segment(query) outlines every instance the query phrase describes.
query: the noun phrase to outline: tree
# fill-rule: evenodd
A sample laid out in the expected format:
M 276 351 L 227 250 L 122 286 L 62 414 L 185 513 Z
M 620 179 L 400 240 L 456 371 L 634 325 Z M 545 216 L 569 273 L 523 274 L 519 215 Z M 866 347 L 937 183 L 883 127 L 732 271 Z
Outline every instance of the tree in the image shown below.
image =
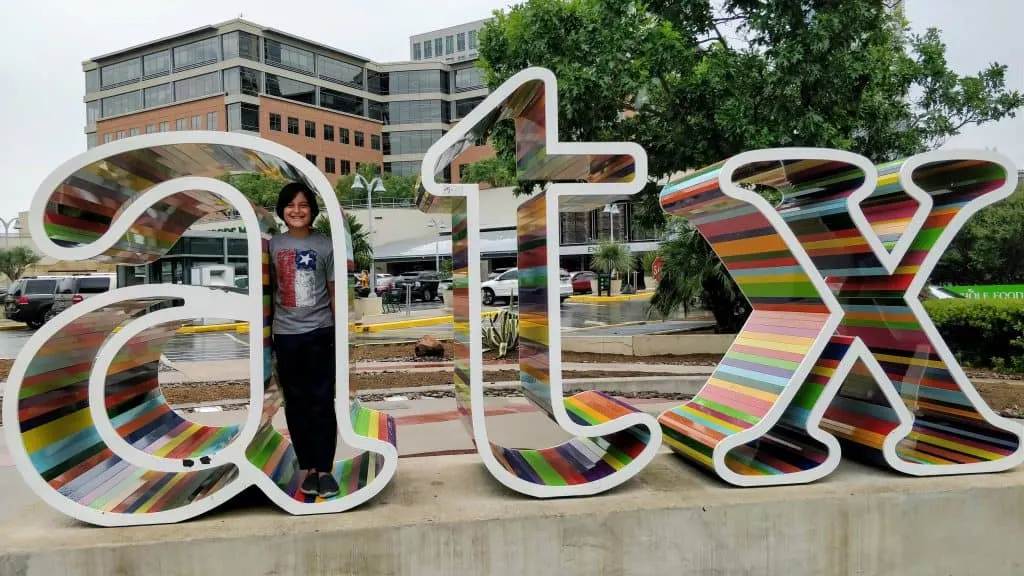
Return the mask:
M 28 267 L 41 261 L 41 256 L 37 255 L 30 249 L 20 246 L 15 247 L 0 249 L 0 273 L 4 274 L 11 281 L 16 280 L 22 276 Z
M 385 173 L 381 177 L 386 192 L 372 194 L 374 206 L 396 200 L 412 201 L 415 197 L 417 180 L 417 176 L 404 176 Z M 335 189 L 339 201 L 343 204 L 365 205 L 367 196 L 366 190 L 353 190 L 352 186 L 355 180 L 354 173 L 338 178 Z M 362 164 L 357 171 L 369 182 L 378 176 L 375 165 L 368 164 Z
M 370 244 L 368 232 L 353 214 L 346 212 L 345 217 L 351 240 L 356 270 L 369 270 L 373 263 L 373 250 Z M 325 215 L 321 215 L 314 223 L 314 230 L 329 237 L 331 236 L 331 224 Z
M 487 184 L 492 187 L 500 187 L 515 186 L 517 182 L 514 165 L 510 165 L 506 158 L 492 157 L 468 165 L 460 182 L 467 183 Z
M 258 173 L 235 173 L 221 175 L 219 179 L 231 185 L 237 189 L 252 202 L 257 205 L 273 211 L 276 206 L 278 195 L 281 189 L 289 181 Z
M 559 137 L 568 141 L 636 141 L 647 149 L 651 180 L 709 165 L 746 150 L 787 146 L 830 147 L 854 151 L 878 163 L 938 146 L 965 126 L 1012 117 L 1024 103 L 1022 93 L 1005 89 L 1006 66 L 993 64 L 973 75 L 961 76 L 949 70 L 938 30 L 913 35 L 901 12 L 885 0 L 686 0 L 529 0 L 495 16 L 481 34 L 481 64 L 492 89 L 526 66 L 549 67 L 559 79 Z M 663 226 L 665 217 L 657 201 L 658 186 L 652 181 L 636 199 L 640 220 L 647 226 Z M 508 166 L 514 160 L 514 137 L 507 123 L 492 131 L 491 142 Z M 658 289 L 666 295 L 678 292 L 662 281 Z M 714 261 L 711 249 L 699 251 Z
M 951 244 L 936 267 L 931 279 L 933 283 L 945 285 L 998 284 L 1024 284 L 1024 203 L 1024 185 L 1021 185 L 1012 197 L 997 205 L 986 208 L 970 219 Z

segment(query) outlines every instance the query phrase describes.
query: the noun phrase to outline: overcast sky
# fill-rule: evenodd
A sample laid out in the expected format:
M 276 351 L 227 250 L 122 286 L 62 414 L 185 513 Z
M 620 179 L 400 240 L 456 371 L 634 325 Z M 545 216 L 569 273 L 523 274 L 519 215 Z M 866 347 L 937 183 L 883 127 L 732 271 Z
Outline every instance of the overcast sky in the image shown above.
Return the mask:
M 60 163 L 85 150 L 82 60 L 193 28 L 239 17 L 299 35 L 379 61 L 408 60 L 408 36 L 489 16 L 492 10 L 508 5 L 510 0 L 450 0 L 428 3 L 417 0 L 390 0 L 376 1 L 246 0 L 240 3 L 221 0 L 178 0 L 174 2 L 153 2 L 134 0 L 44 0 L 29 2 L 0 1 L 0 22 L 6 23 L 0 39 L 2 86 L 0 93 L 0 116 L 7 135 L 0 145 L 4 189 L 0 190 L 0 218 L 9 218 L 26 209 L 41 180 Z M 1009 65 L 1009 86 L 1024 90 L 1024 51 L 1019 48 L 1019 28 L 1024 19 L 1023 0 L 907 0 L 908 16 L 916 28 L 937 27 L 943 30 L 951 66 L 960 73 L 973 72 L 995 60 Z M 971 127 L 946 145 L 958 147 L 997 147 L 1024 168 L 1024 110 L 1019 118 L 979 128 Z

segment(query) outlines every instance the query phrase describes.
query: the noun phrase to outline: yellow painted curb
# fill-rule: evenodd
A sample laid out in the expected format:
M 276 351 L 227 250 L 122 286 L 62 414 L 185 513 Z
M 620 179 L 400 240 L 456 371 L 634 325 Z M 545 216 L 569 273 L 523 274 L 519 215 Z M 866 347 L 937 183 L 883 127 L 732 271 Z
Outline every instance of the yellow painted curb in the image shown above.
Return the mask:
M 248 323 L 229 323 L 225 324 L 221 324 L 202 326 L 185 326 L 176 331 L 181 334 L 193 334 L 218 332 L 233 331 L 241 333 L 243 328 L 246 334 L 248 331 Z
M 23 324 L 13 324 L 9 325 L 5 324 L 6 325 L 0 326 L 0 331 L 6 331 L 21 330 L 27 327 Z
M 653 292 L 626 295 L 606 296 L 582 295 L 568 297 L 567 301 L 575 303 L 604 303 L 623 302 L 627 301 L 648 299 L 653 296 Z

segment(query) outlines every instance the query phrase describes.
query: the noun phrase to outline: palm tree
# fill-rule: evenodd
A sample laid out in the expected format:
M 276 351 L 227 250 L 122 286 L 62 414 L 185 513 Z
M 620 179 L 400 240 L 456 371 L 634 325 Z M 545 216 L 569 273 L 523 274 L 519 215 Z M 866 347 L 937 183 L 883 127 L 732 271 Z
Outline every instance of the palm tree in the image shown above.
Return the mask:
M 368 232 L 352 213 L 345 213 L 346 227 L 352 247 L 355 263 L 357 270 L 369 270 L 373 263 L 373 250 L 370 244 Z M 325 214 L 320 216 L 313 225 L 314 230 L 330 237 L 331 233 L 331 225 Z
M 688 315 L 698 300 L 714 315 L 719 333 L 730 333 L 739 331 L 749 315 L 749 306 L 721 261 L 701 234 L 684 220 L 679 218 L 670 218 L 666 224 L 666 238 L 661 247 L 664 258 L 660 281 L 648 309 L 648 315 L 652 317 L 656 313 L 665 318 L 680 308 Z

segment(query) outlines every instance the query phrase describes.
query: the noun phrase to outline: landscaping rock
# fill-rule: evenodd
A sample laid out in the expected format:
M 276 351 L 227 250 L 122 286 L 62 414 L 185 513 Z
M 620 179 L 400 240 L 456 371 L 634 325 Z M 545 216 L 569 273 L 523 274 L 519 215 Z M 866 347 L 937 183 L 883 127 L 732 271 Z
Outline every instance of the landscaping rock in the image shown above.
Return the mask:
M 417 358 L 444 358 L 445 354 L 445 349 L 443 344 L 435 338 L 429 335 L 423 335 L 417 342 L 414 348 L 414 353 Z

